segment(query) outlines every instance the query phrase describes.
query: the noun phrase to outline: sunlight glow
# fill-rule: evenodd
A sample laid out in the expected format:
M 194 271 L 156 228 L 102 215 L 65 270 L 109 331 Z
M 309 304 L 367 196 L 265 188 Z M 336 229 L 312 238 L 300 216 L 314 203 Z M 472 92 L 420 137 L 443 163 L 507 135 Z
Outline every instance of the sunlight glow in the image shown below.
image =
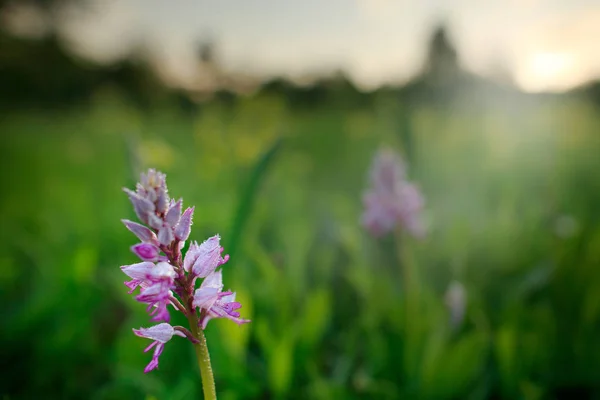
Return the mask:
M 533 54 L 525 59 L 522 66 L 518 70 L 517 81 L 523 89 L 533 92 L 546 91 L 563 90 L 583 82 L 586 77 L 582 72 L 578 65 L 576 57 L 569 53 L 555 52 L 541 52 Z

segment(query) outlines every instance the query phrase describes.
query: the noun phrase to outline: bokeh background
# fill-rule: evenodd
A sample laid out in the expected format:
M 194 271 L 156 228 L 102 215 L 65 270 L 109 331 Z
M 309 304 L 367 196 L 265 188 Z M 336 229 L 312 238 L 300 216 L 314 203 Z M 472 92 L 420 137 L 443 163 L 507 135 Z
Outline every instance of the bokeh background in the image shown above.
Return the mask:
M 121 187 L 132 187 L 143 170 L 152 166 L 167 173 L 170 193 L 197 207 L 191 239 L 200 240 L 219 232 L 231 260 L 224 268 L 225 285 L 236 290 L 251 324 L 242 326 L 216 319 L 206 329 L 220 399 L 600 399 L 600 83 L 594 82 L 600 75 L 600 5 L 590 1 L 403 1 L 383 0 L 275 2 L 1 0 L 0 5 L 0 156 L 2 189 L 0 203 L 1 398 L 6 399 L 182 399 L 202 398 L 192 345 L 176 338 L 166 346 L 158 370 L 144 376 L 146 341 L 133 335 L 130 328 L 150 325 L 143 306 L 128 295 L 119 266 L 137 261 L 128 248 L 137 241 L 119 220 L 135 216 Z M 359 224 L 372 155 L 384 145 L 402 154 L 426 199 L 427 236 L 422 240 L 371 237 Z M 418 301 L 406 313 L 403 276 L 409 264 Z M 462 288 L 464 319 L 453 324 L 452 307 L 462 308 L 447 288 Z

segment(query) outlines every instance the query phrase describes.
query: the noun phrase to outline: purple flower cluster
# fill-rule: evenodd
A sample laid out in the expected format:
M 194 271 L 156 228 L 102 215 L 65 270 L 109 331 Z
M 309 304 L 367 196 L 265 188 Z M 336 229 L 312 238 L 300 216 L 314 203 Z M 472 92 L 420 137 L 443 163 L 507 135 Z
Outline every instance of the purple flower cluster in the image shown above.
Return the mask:
M 398 225 L 417 238 L 425 235 L 425 228 L 421 217 L 421 213 L 424 206 L 424 200 L 418 188 L 412 183 L 408 181 L 406 174 L 406 168 L 400 157 L 391 150 L 382 148 L 376 155 L 370 173 L 370 186 L 364 195 L 363 200 L 365 208 L 361 222 L 369 232 L 375 236 L 380 236 L 393 231 Z
M 190 322 L 199 326 L 191 328 L 193 332 L 199 327 L 204 329 L 211 318 L 227 318 L 239 324 L 251 322 L 242 318 L 237 310 L 241 307 L 240 303 L 235 301 L 235 292 L 223 291 L 222 272 L 216 269 L 228 261 L 229 256 L 222 256 L 223 249 L 220 245 L 220 237 L 216 235 L 199 244 L 193 241 L 183 257 L 181 253 L 190 234 L 194 209 L 191 207 L 182 212 L 182 200 L 175 201 L 169 198 L 165 175 L 151 168 L 147 173 L 142 174 L 135 191 L 123 188 L 133 205 L 137 217 L 143 224 L 125 220 L 121 220 L 129 230 L 136 235 L 141 242 L 132 246 L 131 250 L 140 258 L 141 262 L 120 267 L 131 280 L 124 282 L 132 294 L 139 287 L 136 300 L 147 305 L 147 309 L 154 322 L 163 322 L 149 328 L 134 329 L 134 334 L 154 341 L 146 350 L 155 349 L 152 360 L 143 371 L 148 372 L 158 367 L 158 358 L 167 342 L 175 335 L 186 337 L 193 342 L 197 341 L 193 333 L 183 327 L 169 325 L 170 317 L 169 309 L 173 308 L 185 314 Z M 194 288 L 198 278 L 203 280 L 198 289 Z

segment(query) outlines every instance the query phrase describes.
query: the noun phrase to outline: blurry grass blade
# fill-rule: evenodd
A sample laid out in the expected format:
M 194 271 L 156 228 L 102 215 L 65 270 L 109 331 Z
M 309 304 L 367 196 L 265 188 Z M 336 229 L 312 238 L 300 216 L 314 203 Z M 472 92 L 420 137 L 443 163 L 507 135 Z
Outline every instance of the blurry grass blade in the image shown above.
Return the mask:
M 307 296 L 305 306 L 302 315 L 300 329 L 301 331 L 300 340 L 309 346 L 316 346 L 322 337 L 330 320 L 331 308 L 331 300 L 329 291 L 322 289 L 316 289 Z
M 137 180 L 142 169 L 141 157 L 139 152 L 139 148 L 141 144 L 141 140 L 138 135 L 132 132 L 130 132 L 123 135 L 125 143 L 126 152 L 125 153 L 128 163 L 130 175 L 131 182 L 134 184 Z
M 250 176 L 249 180 L 243 190 L 239 200 L 230 231 L 228 236 L 229 242 L 226 247 L 228 254 L 233 258 L 237 249 L 240 240 L 242 236 L 241 234 L 252 210 L 254 199 L 257 193 L 261 181 L 263 177 L 267 172 L 276 154 L 283 144 L 280 136 L 263 155 L 259 159 L 255 165 Z
M 404 156 L 407 160 L 408 164 L 412 166 L 415 162 L 414 145 L 411 122 L 410 117 L 410 113 L 406 112 L 400 114 L 399 129 L 399 135 L 404 152 Z
M 279 338 L 279 341 L 271 345 L 275 347 L 269 355 L 268 364 L 268 373 L 271 386 L 274 392 L 279 395 L 284 395 L 288 390 L 292 380 L 293 372 L 293 357 L 294 341 L 292 332 L 288 332 L 289 334 L 283 337 Z

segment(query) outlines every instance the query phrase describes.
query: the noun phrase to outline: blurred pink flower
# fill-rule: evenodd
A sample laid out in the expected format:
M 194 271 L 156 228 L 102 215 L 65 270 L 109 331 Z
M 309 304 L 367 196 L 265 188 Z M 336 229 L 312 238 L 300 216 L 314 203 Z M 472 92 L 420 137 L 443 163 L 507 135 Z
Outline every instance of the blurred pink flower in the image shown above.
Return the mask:
M 381 149 L 375 156 L 370 173 L 370 186 L 363 196 L 365 209 L 361 219 L 362 224 L 373 236 L 381 236 L 393 230 L 398 226 L 404 229 L 415 237 L 423 237 L 426 233 L 421 214 L 424 204 L 424 199 L 417 187 L 406 179 L 406 167 L 399 156 L 390 149 Z

